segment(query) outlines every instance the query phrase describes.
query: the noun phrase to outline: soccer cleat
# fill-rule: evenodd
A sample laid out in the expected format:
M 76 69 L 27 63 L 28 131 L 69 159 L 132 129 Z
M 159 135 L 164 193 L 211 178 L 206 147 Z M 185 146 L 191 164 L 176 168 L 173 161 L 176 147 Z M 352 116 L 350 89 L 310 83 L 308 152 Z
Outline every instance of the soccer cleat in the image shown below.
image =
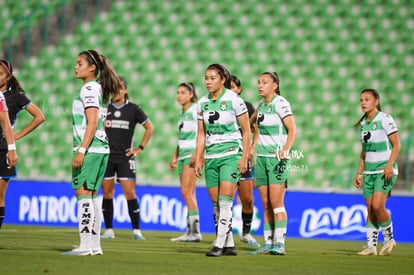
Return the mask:
M 364 249 L 356 254 L 366 256 L 372 255 L 376 256 L 377 255 L 377 251 L 376 247 L 364 247 Z
M 188 242 L 190 237 L 189 235 L 185 234 L 178 237 L 169 239 L 172 241 L 175 242 Z
M 237 256 L 237 252 L 235 248 L 236 247 L 225 247 L 224 246 L 222 255 L 225 256 Z
M 115 235 L 113 229 L 106 229 L 104 233 L 104 234 L 101 235 L 101 238 L 106 239 L 114 239 L 115 237 Z
M 270 248 L 271 250 L 271 245 L 269 244 L 264 244 L 263 246 L 258 249 L 254 251 L 250 251 L 247 253 L 253 255 L 264 254 L 269 254 Z
M 395 246 L 396 248 L 396 244 L 395 240 L 391 239 L 393 240 L 385 241 L 379 253 L 379 255 L 383 256 L 384 255 L 389 255 L 393 249 Z
M 91 254 L 89 254 L 93 256 L 96 255 L 103 255 L 103 251 L 102 251 L 101 247 L 97 247 L 99 248 L 92 248 L 91 250 Z
M 257 242 L 251 234 L 244 234 L 240 236 L 240 240 L 245 243 L 249 245 L 249 246 L 256 247 L 260 247 L 260 243 Z
M 214 246 L 211 250 L 206 253 L 206 256 L 218 257 L 223 256 L 223 248 L 221 248 Z
M 188 240 L 186 241 L 191 242 L 200 242 L 202 239 L 202 235 L 198 233 L 192 233 L 194 234 L 190 234 L 188 237 Z
M 85 249 L 75 248 L 69 251 L 64 252 L 60 255 L 64 255 L 79 256 L 86 256 L 91 254 L 91 250 L 89 249 Z
M 136 240 L 145 240 L 145 239 L 142 234 L 140 230 L 138 229 L 134 229 L 133 232 L 133 239 Z
M 286 255 L 285 248 L 284 249 L 284 244 L 280 243 L 276 243 L 269 251 L 270 254 L 273 255 Z

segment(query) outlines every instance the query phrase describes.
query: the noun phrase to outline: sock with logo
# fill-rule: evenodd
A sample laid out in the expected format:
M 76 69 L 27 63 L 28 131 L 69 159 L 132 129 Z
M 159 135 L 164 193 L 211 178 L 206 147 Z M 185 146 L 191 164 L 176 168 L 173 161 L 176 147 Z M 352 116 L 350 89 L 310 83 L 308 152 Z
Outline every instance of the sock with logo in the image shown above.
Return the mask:
M 244 213 L 242 212 L 243 229 L 243 234 L 249 234 L 251 230 L 251 226 L 253 217 L 253 213 Z
M 231 231 L 232 214 L 232 210 L 233 198 L 228 196 L 220 195 L 219 196 L 219 215 L 218 222 L 217 237 L 215 245 L 216 247 L 223 248 L 224 245 L 229 232 Z M 230 245 L 232 244 L 227 243 Z M 234 242 L 233 245 L 234 247 Z
M 100 239 L 101 225 L 102 223 L 101 218 L 101 214 L 100 216 L 101 211 L 98 199 L 96 195 L 95 195 L 92 200 L 93 208 L 93 213 L 94 213 L 93 217 L 93 221 L 91 235 L 91 248 L 96 249 L 96 248 L 100 248 Z
M 379 225 L 381 228 L 382 233 L 384 238 L 384 242 L 386 242 L 394 239 L 393 234 L 393 226 L 391 218 L 384 222 L 379 222 Z
M 188 221 L 190 225 L 189 235 L 190 234 L 200 234 L 199 214 L 199 213 L 200 212 L 196 209 L 197 210 L 189 210 L 188 213 Z
M 135 199 L 129 200 L 127 201 L 128 207 L 128 211 L 131 221 L 133 229 L 140 229 L 140 215 L 139 210 L 140 212 L 138 201 L 135 197 Z
M 270 224 L 269 223 L 265 223 L 264 226 L 264 240 L 265 244 L 271 245 L 273 242 L 273 230 Z
M 280 243 L 284 245 L 285 244 L 285 240 L 287 228 L 287 222 L 286 220 L 282 220 L 280 221 L 276 221 L 274 224 L 274 235 L 275 243 Z
M 368 248 L 376 248 L 377 246 L 378 237 L 379 227 L 378 223 L 368 222 L 367 221 L 366 228 L 366 232 L 367 244 Z
M 79 249 L 84 250 L 89 250 L 91 247 L 91 235 L 94 216 L 94 209 L 92 199 L 90 196 L 80 196 L 76 199 L 78 199 L 78 221 L 80 240 L 80 244 Z
M 0 207 L 0 229 L 1 229 L 3 221 L 5 214 L 5 207 Z
M 217 234 L 218 228 L 218 224 L 219 210 L 218 203 L 213 203 L 213 212 L 214 210 L 213 216 L 215 228 L 216 236 Z
M 102 211 L 105 223 L 105 227 L 108 229 L 112 229 L 113 227 L 113 199 L 103 199 L 102 202 Z

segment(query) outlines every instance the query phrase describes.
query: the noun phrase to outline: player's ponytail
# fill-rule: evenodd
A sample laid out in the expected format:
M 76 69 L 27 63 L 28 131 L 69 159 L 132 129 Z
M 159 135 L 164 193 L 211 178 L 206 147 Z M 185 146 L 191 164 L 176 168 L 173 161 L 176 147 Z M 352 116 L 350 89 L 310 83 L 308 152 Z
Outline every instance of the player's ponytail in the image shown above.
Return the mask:
M 378 100 L 378 103 L 377 107 L 376 107 L 378 111 L 381 111 L 380 102 L 380 96 L 378 92 L 374 89 L 370 88 L 366 88 L 368 89 L 363 89 L 360 94 L 361 96 L 364 93 L 371 93 L 374 97 L 374 98 Z M 364 114 L 358 121 L 354 126 L 356 128 L 360 127 L 361 122 L 366 118 L 366 114 Z
M 112 66 L 108 58 L 100 54 L 94 50 L 88 50 L 80 53 L 79 55 L 84 55 L 89 65 L 95 65 L 96 67 L 94 73 L 102 87 L 102 91 L 103 103 L 107 104 L 111 95 L 117 94 L 122 87 L 121 81 Z

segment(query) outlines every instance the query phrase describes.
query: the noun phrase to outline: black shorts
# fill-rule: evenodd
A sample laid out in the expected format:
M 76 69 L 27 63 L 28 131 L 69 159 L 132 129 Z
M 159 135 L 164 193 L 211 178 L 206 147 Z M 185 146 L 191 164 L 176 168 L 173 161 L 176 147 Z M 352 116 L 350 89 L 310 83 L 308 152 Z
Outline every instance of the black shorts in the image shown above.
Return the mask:
M 7 157 L 8 150 L 0 150 L 0 178 L 5 179 L 16 178 L 17 176 L 17 172 L 16 167 L 9 168 Z
M 247 164 L 247 168 L 246 172 L 241 175 L 240 180 L 253 180 L 254 178 L 254 166 L 253 168 L 250 160 L 248 160 Z
M 109 158 L 105 174 L 104 179 L 114 179 L 116 174 L 116 176 L 118 181 L 121 180 L 135 180 L 136 178 L 136 169 L 135 160 L 136 159 L 125 156 L 115 155 L 110 155 Z

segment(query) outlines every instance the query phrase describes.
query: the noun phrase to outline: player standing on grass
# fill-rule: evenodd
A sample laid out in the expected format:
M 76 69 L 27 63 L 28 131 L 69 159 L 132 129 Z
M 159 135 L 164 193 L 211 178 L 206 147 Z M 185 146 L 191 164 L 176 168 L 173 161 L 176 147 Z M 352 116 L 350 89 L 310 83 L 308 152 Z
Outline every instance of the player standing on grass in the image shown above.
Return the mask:
M 258 84 L 258 89 L 259 93 L 262 98 L 256 113 L 253 117 L 257 124 L 259 135 L 254 137 L 254 143 L 258 142 L 257 149 L 256 172 L 256 185 L 259 191 L 263 206 L 264 212 L 264 238 L 265 244 L 257 250 L 249 252 L 249 254 L 262 254 L 285 255 L 285 241 L 287 225 L 287 215 L 284 203 L 284 199 L 287 186 L 287 178 L 289 174 L 290 166 L 289 152 L 294 142 L 296 135 L 296 128 L 294 119 L 289 102 L 285 98 L 280 95 L 280 86 L 279 78 L 276 72 L 265 72 L 259 77 Z
M 172 170 L 178 167 L 178 170 L 180 178 L 181 194 L 185 201 L 188 210 L 187 217 L 187 229 L 184 235 L 171 239 L 172 241 L 195 242 L 201 241 L 202 237 L 200 233 L 199 217 L 199 213 L 196 196 L 196 176 L 194 172 L 195 156 L 195 148 L 197 129 L 197 97 L 195 88 L 193 83 L 182 82 L 178 87 L 176 97 L 178 102 L 182 107 L 179 118 L 178 129 L 178 145 L 172 157 L 172 159 L 169 165 L 169 169 Z
M 32 117 L 32 120 L 18 132 L 14 134 L 14 139 L 18 140 L 27 135 L 45 121 L 45 118 L 41 110 L 25 95 L 24 91 L 16 77 L 13 74 L 13 68 L 10 62 L 4 60 L 0 60 L 0 89 L 3 101 L 1 107 L 2 107 L 1 114 L 3 120 L 8 109 L 8 118 L 12 127 L 15 123 L 19 112 L 26 109 Z M 0 229 L 5 215 L 5 196 L 9 180 L 13 178 L 17 177 L 17 172 L 14 166 L 14 159 L 8 166 L 7 161 L 8 157 L 12 159 L 17 158 L 14 142 L 8 140 L 7 131 L 3 128 L 3 131 L 0 130 Z M 7 106 L 3 105 L 4 99 L 5 98 Z M 2 124 L 3 127 L 9 127 Z
M 240 200 L 242 205 L 242 211 L 241 215 L 242 219 L 242 231 L 240 235 L 240 240 L 250 246 L 255 247 L 260 247 L 260 245 L 250 233 L 253 217 L 254 206 L 253 201 L 254 171 L 253 160 L 253 156 L 255 148 L 254 144 L 251 144 L 247 171 L 243 174 L 241 176 L 239 183 L 238 191 Z M 231 75 L 231 89 L 235 92 L 240 96 L 243 89 L 241 83 L 240 79 L 235 75 Z M 248 110 L 249 118 L 253 115 L 254 111 L 254 106 L 250 103 L 245 101 L 246 106 Z M 254 130 L 257 129 L 253 123 Z
M 127 201 L 129 217 L 130 217 L 133 230 L 133 240 L 145 240 L 140 229 L 140 210 L 138 201 L 135 190 L 136 184 L 136 177 L 135 156 L 141 154 L 152 136 L 153 132 L 153 126 L 148 117 L 139 106 L 129 101 L 128 98 L 127 82 L 124 77 L 120 77 L 122 84 L 122 88 L 117 95 L 112 96 L 112 101 L 109 105 L 106 120 L 105 128 L 109 141 L 110 153 L 107 167 L 104 179 L 102 183 L 103 197 L 102 208 L 106 229 L 105 233 L 100 237 L 105 238 L 115 238 L 113 227 L 113 222 L 114 210 L 113 203 L 114 193 L 115 173 L 122 187 L 124 195 Z M 145 128 L 145 132 L 143 136 L 140 144 L 137 148 L 133 148 L 133 140 L 135 125 L 140 124 Z
M 396 161 L 401 146 L 397 127 L 392 117 L 381 111 L 379 93 L 374 89 L 364 89 L 360 95 L 360 102 L 361 108 L 364 114 L 356 126 L 360 128 L 360 135 L 362 147 L 357 173 L 354 179 L 354 187 L 363 189 L 363 194 L 367 207 L 367 220 L 366 227 L 367 247 L 358 253 L 360 255 L 377 255 L 377 242 L 379 229 L 380 227 L 384 238 L 384 243 L 379 253 L 381 255 L 388 255 L 396 245 L 393 234 L 393 226 L 391 217 L 385 206 L 387 199 L 390 195 L 398 176 L 398 169 Z
M 205 254 L 208 256 L 237 255 L 234 245 L 232 230 L 232 206 L 240 175 L 246 171 L 249 151 L 250 133 L 250 128 L 247 108 L 243 100 L 234 92 L 230 90 L 230 74 L 224 66 L 219 64 L 211 64 L 205 71 L 204 83 L 208 93 L 199 100 L 197 105 L 198 119 L 198 129 L 196 143 L 196 155 L 195 172 L 197 177 L 201 177 L 204 162 L 203 153 L 205 158 L 205 176 L 207 188 L 214 207 L 217 219 L 217 236 L 214 247 Z
M 80 53 L 77 58 L 75 69 L 75 77 L 84 81 L 79 95 L 75 97 L 72 108 L 73 122 L 73 151 L 72 174 L 72 187 L 75 191 L 78 203 L 78 215 L 80 242 L 80 246 L 62 254 L 65 255 L 75 255 L 79 256 L 88 255 L 103 255 L 100 243 L 101 217 L 101 209 L 97 196 L 107 165 L 109 153 L 109 146 L 107 137 L 104 127 L 104 120 L 106 116 L 106 111 L 104 106 L 109 100 L 110 95 L 114 96 L 122 89 L 122 85 L 121 81 L 112 67 L 108 59 L 94 50 L 88 50 Z

